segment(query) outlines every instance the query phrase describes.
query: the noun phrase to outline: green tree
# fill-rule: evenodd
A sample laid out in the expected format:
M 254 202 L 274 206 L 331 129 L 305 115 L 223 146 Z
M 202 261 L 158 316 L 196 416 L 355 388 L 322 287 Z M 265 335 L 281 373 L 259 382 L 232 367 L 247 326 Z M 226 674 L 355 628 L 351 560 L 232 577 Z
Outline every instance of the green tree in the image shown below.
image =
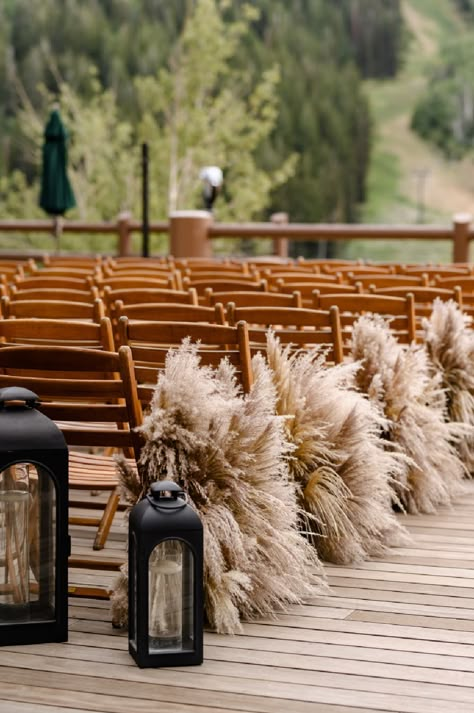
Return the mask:
M 259 215 L 268 204 L 270 192 L 289 178 L 295 168 L 295 157 L 286 155 L 274 171 L 264 171 L 257 165 L 256 152 L 275 126 L 278 115 L 278 94 L 279 71 L 275 66 L 266 69 L 257 83 L 253 83 L 250 71 L 235 67 L 233 60 L 250 22 L 256 15 L 250 6 L 243 5 L 238 19 L 225 22 L 215 0 L 196 0 L 180 36 L 172 52 L 168 67 L 161 69 L 157 76 L 137 78 L 136 85 L 141 116 L 138 135 L 150 145 L 154 186 L 162 191 L 156 191 L 154 213 L 162 216 L 175 209 L 195 207 L 200 201 L 199 169 L 205 165 L 213 164 L 221 167 L 225 176 L 225 191 L 219 206 L 219 218 L 243 220 Z
M 474 149 L 474 46 L 473 42 L 474 36 L 472 32 L 444 49 L 442 63 L 434 69 L 426 94 L 420 98 L 412 118 L 411 127 L 422 137 L 436 146 L 450 159 L 459 159 Z

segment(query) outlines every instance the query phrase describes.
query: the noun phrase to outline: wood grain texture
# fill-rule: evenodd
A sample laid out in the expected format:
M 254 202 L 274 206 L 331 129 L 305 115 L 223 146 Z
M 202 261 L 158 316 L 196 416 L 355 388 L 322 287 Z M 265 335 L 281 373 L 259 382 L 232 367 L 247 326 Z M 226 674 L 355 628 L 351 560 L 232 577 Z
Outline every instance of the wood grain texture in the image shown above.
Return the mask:
M 244 623 L 242 635 L 222 636 L 210 631 L 205 633 L 205 661 L 202 666 L 177 669 L 138 669 L 128 654 L 126 633 L 112 629 L 108 601 L 71 598 L 69 643 L 0 648 L 0 713 L 83 713 L 87 712 L 122 713 L 208 713 L 243 712 L 266 713 L 443 713 L 447 710 L 463 713 L 474 712 L 474 550 L 469 536 L 474 520 L 474 483 L 468 483 L 466 495 L 451 509 L 444 509 L 438 516 L 402 517 L 414 538 L 409 547 L 391 550 L 385 557 L 348 567 L 326 566 L 331 592 L 293 608 L 276 619 Z M 125 558 L 126 530 L 119 512 L 104 550 L 96 557 L 105 560 Z M 116 573 L 92 568 L 88 570 L 70 569 L 71 583 L 111 588 Z M 91 555 L 93 533 L 84 528 L 71 527 L 76 552 Z M 79 516 L 94 515 L 87 504 L 74 512 Z

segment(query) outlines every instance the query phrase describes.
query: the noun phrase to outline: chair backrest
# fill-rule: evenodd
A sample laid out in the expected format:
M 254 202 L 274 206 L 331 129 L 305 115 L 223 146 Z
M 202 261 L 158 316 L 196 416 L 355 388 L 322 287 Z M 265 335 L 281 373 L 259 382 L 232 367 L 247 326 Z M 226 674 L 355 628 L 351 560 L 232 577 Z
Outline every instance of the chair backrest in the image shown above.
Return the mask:
M 414 305 L 415 315 L 418 327 L 420 326 L 422 318 L 430 316 L 432 312 L 433 302 L 437 298 L 443 301 L 453 300 L 462 308 L 462 294 L 460 288 L 449 289 L 445 289 L 438 287 L 419 287 L 402 287 L 373 289 L 374 294 L 397 297 L 406 295 L 409 293 L 414 297 Z
M 93 302 L 87 303 L 58 300 L 16 300 L 12 301 L 7 297 L 1 297 L 1 311 L 3 318 L 7 319 L 14 318 L 27 318 L 64 319 L 73 319 L 99 322 L 105 315 L 104 305 L 101 299 L 97 299 Z
M 428 266 L 422 267 L 405 267 L 402 274 L 411 275 L 421 275 L 423 274 L 427 275 L 429 281 L 433 281 L 437 276 L 441 277 L 460 276 L 467 276 L 471 274 L 470 269 L 461 267 L 455 268 L 448 268 L 440 266 Z
M 65 288 L 61 289 L 57 288 L 46 288 L 22 290 L 21 286 L 12 286 L 10 293 L 10 301 L 27 300 L 54 300 L 52 301 L 63 300 L 69 302 L 84 302 L 82 303 L 92 302 L 99 297 L 98 290 L 94 287 L 87 290 L 73 290 Z
M 434 278 L 434 282 L 435 286 L 446 289 L 452 289 L 458 286 L 462 292 L 470 293 L 474 292 L 474 277 L 466 276 L 446 277 L 442 277 L 437 274 Z
M 205 324 L 224 324 L 225 320 L 223 306 L 220 302 L 211 307 L 177 303 L 159 303 L 128 305 L 125 305 L 120 301 L 115 302 L 115 315 L 118 320 L 122 316 L 126 316 L 131 320 L 158 321 L 173 322 L 171 321 L 184 322 L 201 322 Z
M 60 427 L 69 445 L 78 446 L 111 447 L 123 449 L 127 452 L 131 447 L 137 460 L 141 449 L 140 436 L 135 430 L 142 422 L 142 412 L 138 398 L 130 348 L 124 347 L 116 353 L 74 347 L 50 346 L 13 346 L 0 349 L 0 387 L 19 386 L 29 389 L 38 395 L 41 402 L 40 410 L 54 421 L 60 422 Z M 64 377 L 70 371 L 72 378 Z
M 62 256 L 45 254 L 42 260 L 44 267 L 60 267 L 83 268 L 93 271 L 96 267 L 100 267 L 102 263 L 102 259 L 100 255 L 92 256 L 94 257 L 82 256 Z
M 96 266 L 92 268 L 86 267 L 76 267 L 64 265 L 60 266 L 45 267 L 41 269 L 37 269 L 32 275 L 33 276 L 41 277 L 62 278 L 60 277 L 79 279 L 83 279 L 96 274 L 101 274 L 100 267 Z
M 170 348 L 179 346 L 185 338 L 189 337 L 191 341 L 197 343 L 202 364 L 216 367 L 225 356 L 237 369 L 237 375 L 245 392 L 249 391 L 253 381 L 251 363 L 251 357 L 247 323 L 242 322 L 233 327 L 220 325 L 184 322 L 158 322 L 130 321 L 125 315 L 119 319 L 119 336 L 120 344 L 129 346 L 132 351 L 139 396 L 143 404 L 149 404 L 156 383 L 159 371 L 163 370 L 167 353 Z
M 266 280 L 256 280 L 251 276 L 243 276 L 239 279 L 228 279 L 224 277 L 219 279 L 214 278 L 204 279 L 191 279 L 188 277 L 183 277 L 183 289 L 194 287 L 199 295 L 204 296 L 208 287 L 215 291 L 243 290 L 262 291 L 267 291 L 268 286 Z
M 250 269 L 248 263 L 244 262 L 236 265 L 235 263 L 226 265 L 222 264 L 197 264 L 183 268 L 183 275 L 189 277 L 192 279 L 203 279 L 212 276 L 218 279 L 222 277 L 233 279 L 234 276 L 239 280 L 242 276 L 246 276 L 257 273 L 258 269 L 254 268 Z
M 317 273 L 306 273 L 289 272 L 285 273 L 272 274 L 272 282 L 277 285 L 291 283 L 325 283 L 332 284 L 341 283 L 341 279 L 338 273 L 327 274 Z
M 6 319 L 0 320 L 0 346 L 2 347 L 20 344 L 25 345 L 55 345 L 72 346 L 86 348 L 101 349 L 105 351 L 114 351 L 114 345 L 111 324 L 107 317 L 103 317 L 97 324 L 93 322 L 29 318 L 23 319 Z
M 226 304 L 231 301 L 237 306 L 243 307 L 260 306 L 289 307 L 301 307 L 301 293 L 295 290 L 289 294 L 270 292 L 242 291 L 234 291 L 214 292 L 210 289 L 206 296 L 211 306 L 218 303 Z
M 102 293 L 107 286 L 112 290 L 118 290 L 144 288 L 156 288 L 175 289 L 176 287 L 174 276 L 169 274 L 160 277 L 156 276 L 149 277 L 148 275 L 138 274 L 131 275 L 128 273 L 124 275 L 114 275 L 109 277 L 105 277 L 100 280 L 96 280 L 92 283 L 96 285 Z
M 354 283 L 359 283 L 364 289 L 368 289 L 372 285 L 377 288 L 403 287 L 418 286 L 428 286 L 428 279 L 426 275 L 417 276 L 403 275 L 362 274 L 362 275 L 352 273 L 352 279 Z
M 353 264 L 351 265 L 334 265 L 324 267 L 324 271 L 329 273 L 336 272 L 344 275 L 347 273 L 358 274 L 356 273 L 367 274 L 369 271 L 373 274 L 393 274 L 395 271 L 392 266 L 388 266 L 384 267 L 380 266 L 370 266 L 370 271 L 367 265 L 361 265 Z
M 84 276 L 78 277 L 53 276 L 49 274 L 44 274 L 38 271 L 35 275 L 23 278 L 15 277 L 13 282 L 18 288 L 23 290 L 30 289 L 61 289 L 90 290 L 90 283 Z
M 262 346 L 266 341 L 266 332 L 270 327 L 283 344 L 292 344 L 296 349 L 309 348 L 315 345 L 326 346 L 329 350 L 327 358 L 339 364 L 343 358 L 341 326 L 339 319 L 339 311 L 337 307 L 332 307 L 328 310 L 303 309 L 292 307 L 238 307 L 232 302 L 227 304 L 226 309 L 227 318 L 230 325 L 236 324 L 240 321 L 246 321 L 248 325 L 250 343 L 252 352 L 261 350 Z
M 186 290 L 174 290 L 162 288 L 153 288 L 141 287 L 129 289 L 116 289 L 106 286 L 104 289 L 104 301 L 108 310 L 115 302 L 119 300 L 125 305 L 129 304 L 164 303 L 168 302 L 198 305 L 197 294 L 193 288 Z
M 282 283 L 278 282 L 276 288 L 282 293 L 287 293 L 296 291 L 300 293 L 303 307 L 310 308 L 314 308 L 314 293 L 323 294 L 328 292 L 332 294 L 336 292 L 347 293 L 355 293 L 359 290 L 356 286 L 344 285 L 334 282 L 324 282 L 314 281 L 316 282 L 299 283 L 301 282 Z
M 394 336 L 402 343 L 411 343 L 416 337 L 416 325 L 413 295 L 409 294 L 404 297 L 396 297 L 373 294 L 329 294 L 319 296 L 318 303 L 319 309 L 329 310 L 332 305 L 338 306 L 340 314 L 340 321 L 343 335 L 344 349 L 347 349 L 347 343 L 351 336 L 353 323 L 362 315 L 368 313 L 375 313 L 389 319 L 389 326 Z

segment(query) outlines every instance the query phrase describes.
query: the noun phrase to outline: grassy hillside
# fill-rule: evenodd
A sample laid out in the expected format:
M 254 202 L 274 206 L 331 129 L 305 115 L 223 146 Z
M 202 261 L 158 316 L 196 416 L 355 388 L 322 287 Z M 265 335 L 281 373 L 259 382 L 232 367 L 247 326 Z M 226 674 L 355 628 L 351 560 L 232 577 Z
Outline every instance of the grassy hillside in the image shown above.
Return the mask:
M 418 97 L 427 83 L 430 68 L 439 56 L 440 49 L 445 42 L 465 31 L 462 20 L 456 12 L 452 0 L 404 0 L 403 11 L 410 36 L 404 69 L 395 80 L 366 82 L 373 114 L 375 139 L 368 184 L 368 201 L 361 216 L 361 222 L 382 223 L 450 223 L 454 212 L 465 211 L 474 213 L 474 168 L 472 159 L 456 162 L 448 162 L 434 149 L 417 137 L 410 129 L 411 116 Z M 378 258 L 413 260 L 429 259 L 450 260 L 450 246 L 439 242 L 429 246 L 429 256 L 426 243 L 367 242 L 359 241 L 346 247 L 350 255 Z

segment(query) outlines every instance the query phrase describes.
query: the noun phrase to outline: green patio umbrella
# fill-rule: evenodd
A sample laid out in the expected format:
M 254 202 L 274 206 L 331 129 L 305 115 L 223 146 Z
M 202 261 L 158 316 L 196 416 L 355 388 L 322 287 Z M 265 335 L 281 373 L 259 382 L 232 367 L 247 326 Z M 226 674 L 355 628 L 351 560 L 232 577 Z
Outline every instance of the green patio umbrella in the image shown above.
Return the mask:
M 62 228 L 61 216 L 76 205 L 74 194 L 67 175 L 67 132 L 63 124 L 58 110 L 54 108 L 45 127 L 44 136 L 42 169 L 41 190 L 39 204 L 48 214 L 55 217 L 54 232 L 57 243 L 57 248 L 59 251 L 59 241 Z

